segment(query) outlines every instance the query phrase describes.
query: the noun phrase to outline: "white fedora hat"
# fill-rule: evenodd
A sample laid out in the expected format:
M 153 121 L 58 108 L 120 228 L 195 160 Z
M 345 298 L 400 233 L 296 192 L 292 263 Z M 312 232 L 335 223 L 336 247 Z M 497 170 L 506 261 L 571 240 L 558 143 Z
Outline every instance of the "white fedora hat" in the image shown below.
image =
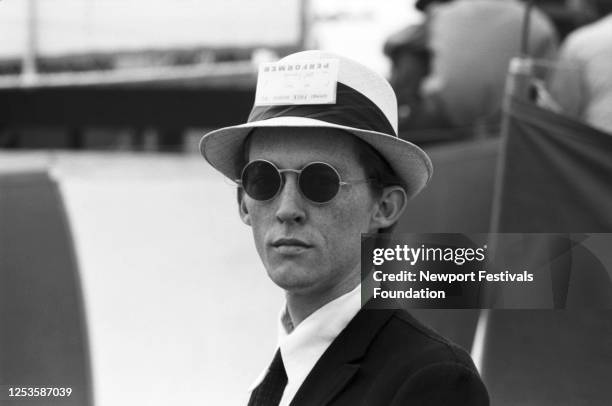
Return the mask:
M 295 82 L 280 90 L 282 102 L 270 103 L 265 101 L 270 99 L 258 94 L 247 123 L 215 130 L 204 135 L 200 142 L 200 153 L 213 167 L 232 180 L 239 179 L 241 168 L 237 166 L 243 163 L 243 143 L 253 129 L 269 127 L 325 127 L 343 130 L 357 137 L 368 144 L 378 152 L 405 183 L 408 196 L 412 197 L 421 191 L 431 177 L 433 170 L 431 160 L 421 148 L 398 137 L 397 100 L 394 92 L 386 79 L 359 63 L 338 55 L 321 51 L 303 51 L 286 56 L 277 63 L 278 69 L 301 70 L 303 75 L 293 72 L 292 78 L 304 78 L 308 67 L 318 66 L 316 61 L 331 61 L 332 69 L 324 73 L 334 75 L 333 88 L 335 94 L 331 95 L 320 89 L 316 97 L 325 98 L 324 103 L 287 103 L 286 88 L 295 89 Z M 281 77 L 277 76 L 267 76 L 265 85 L 279 93 L 277 83 L 269 83 Z M 257 93 L 263 88 L 261 66 Z M 273 66 L 265 71 L 277 69 Z

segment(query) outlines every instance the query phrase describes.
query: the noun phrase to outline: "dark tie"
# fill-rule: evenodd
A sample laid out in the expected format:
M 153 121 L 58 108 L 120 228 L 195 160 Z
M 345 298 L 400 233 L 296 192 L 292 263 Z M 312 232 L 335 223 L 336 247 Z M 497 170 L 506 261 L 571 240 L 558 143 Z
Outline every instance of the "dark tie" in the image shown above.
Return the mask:
M 275 354 L 275 355 L 262 382 L 252 391 L 248 406 L 275 406 L 279 404 L 287 382 L 287 376 L 279 349 Z

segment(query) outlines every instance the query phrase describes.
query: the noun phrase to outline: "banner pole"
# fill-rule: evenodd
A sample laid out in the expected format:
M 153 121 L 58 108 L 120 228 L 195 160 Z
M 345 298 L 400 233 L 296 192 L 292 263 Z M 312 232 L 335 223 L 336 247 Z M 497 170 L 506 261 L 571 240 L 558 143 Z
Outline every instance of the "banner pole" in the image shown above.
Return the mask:
M 26 30 L 25 47 L 22 59 L 22 83 L 25 85 L 33 84 L 37 78 L 37 69 L 36 62 L 38 43 L 38 7 L 37 0 L 26 0 L 24 3 L 26 10 Z
M 529 46 L 530 24 L 531 19 L 531 15 L 534 4 L 534 0 L 529 0 L 526 4 L 524 17 L 523 22 L 521 40 L 521 46 L 520 53 L 521 51 L 521 56 L 525 58 L 529 56 L 530 51 Z

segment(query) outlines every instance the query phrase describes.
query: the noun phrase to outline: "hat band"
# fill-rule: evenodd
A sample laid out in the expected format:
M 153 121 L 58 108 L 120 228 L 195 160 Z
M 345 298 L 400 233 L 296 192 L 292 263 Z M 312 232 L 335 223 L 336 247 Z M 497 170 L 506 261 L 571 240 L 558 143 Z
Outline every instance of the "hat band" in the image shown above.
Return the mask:
M 338 125 L 379 132 L 397 137 L 395 130 L 379 107 L 363 94 L 345 84 L 337 82 L 336 104 L 283 105 L 265 106 L 254 106 L 248 118 L 248 122 L 264 120 L 272 118 L 289 116 L 315 119 Z

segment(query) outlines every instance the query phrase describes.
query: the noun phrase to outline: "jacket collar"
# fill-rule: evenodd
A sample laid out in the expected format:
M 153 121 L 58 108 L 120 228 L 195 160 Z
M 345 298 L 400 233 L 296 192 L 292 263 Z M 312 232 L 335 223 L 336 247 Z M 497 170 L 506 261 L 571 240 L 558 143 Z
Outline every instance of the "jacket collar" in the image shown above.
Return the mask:
M 395 311 L 391 310 L 383 310 L 362 308 L 328 348 L 315 365 L 294 397 L 291 406 L 308 405 L 321 405 L 326 404 L 331 400 L 343 389 L 360 367 L 360 362 L 367 350 L 371 342 L 379 331 L 386 323 Z

